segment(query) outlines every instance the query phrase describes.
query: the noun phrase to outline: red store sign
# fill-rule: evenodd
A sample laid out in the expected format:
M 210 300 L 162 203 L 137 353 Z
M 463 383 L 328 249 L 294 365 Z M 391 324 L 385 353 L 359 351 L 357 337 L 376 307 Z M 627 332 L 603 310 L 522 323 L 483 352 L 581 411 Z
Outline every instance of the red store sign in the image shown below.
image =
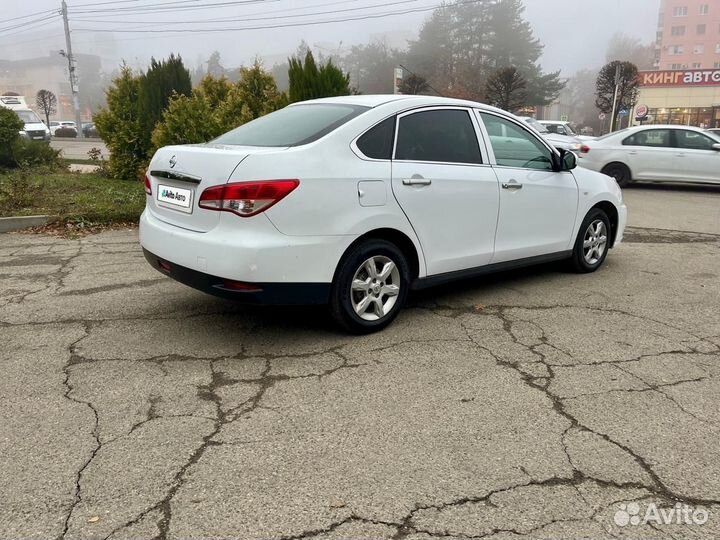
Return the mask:
M 720 86 L 720 69 L 712 70 L 700 70 L 654 71 L 641 71 L 639 75 L 641 87 L 672 87 L 695 86 Z

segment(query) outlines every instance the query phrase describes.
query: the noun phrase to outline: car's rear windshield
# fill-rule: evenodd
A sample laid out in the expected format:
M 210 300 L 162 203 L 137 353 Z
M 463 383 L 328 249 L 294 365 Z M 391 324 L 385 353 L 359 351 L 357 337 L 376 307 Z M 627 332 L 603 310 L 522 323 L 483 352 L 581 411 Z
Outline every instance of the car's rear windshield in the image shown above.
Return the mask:
M 217 144 L 268 147 L 281 147 L 296 146 L 310 143 L 333 131 L 350 120 L 367 111 L 369 107 L 343 104 L 303 104 L 290 106 L 247 123 L 210 142 Z

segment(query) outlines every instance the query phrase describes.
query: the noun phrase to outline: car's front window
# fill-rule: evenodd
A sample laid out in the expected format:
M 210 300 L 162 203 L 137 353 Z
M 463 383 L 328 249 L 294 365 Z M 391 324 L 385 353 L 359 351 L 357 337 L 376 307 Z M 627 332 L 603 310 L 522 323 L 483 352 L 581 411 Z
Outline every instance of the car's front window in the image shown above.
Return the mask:
M 553 170 L 552 152 L 535 136 L 506 119 L 491 114 L 480 113 L 490 137 L 490 142 L 494 152 L 497 165 L 509 167 L 545 170 Z
M 676 142 L 678 147 L 683 149 L 698 150 L 712 150 L 714 145 L 717 144 L 713 139 L 700 133 L 687 130 L 676 130 Z
M 267 147 L 283 147 L 296 146 L 310 143 L 333 131 L 347 122 L 368 110 L 368 107 L 343 104 L 302 104 L 290 106 L 247 123 L 219 137 L 210 142 L 216 144 Z

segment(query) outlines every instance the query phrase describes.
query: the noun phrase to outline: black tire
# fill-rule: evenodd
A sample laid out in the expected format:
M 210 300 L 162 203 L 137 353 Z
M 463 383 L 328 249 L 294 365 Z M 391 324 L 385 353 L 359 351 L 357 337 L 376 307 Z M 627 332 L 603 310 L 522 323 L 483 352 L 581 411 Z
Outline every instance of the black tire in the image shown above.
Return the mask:
M 598 208 L 593 208 L 587 215 L 581 224 L 570 261 L 572 270 L 578 273 L 592 273 L 599 269 L 603 264 L 608 254 L 610 248 L 612 235 L 611 223 L 606 213 L 602 210 Z M 598 222 L 602 222 L 604 226 L 605 236 L 606 239 L 602 253 L 600 257 L 592 257 L 590 261 L 586 258 L 586 251 L 585 242 L 588 235 L 592 236 L 589 230 L 591 224 L 595 224 Z
M 628 167 L 622 163 L 617 162 L 606 165 L 601 172 L 614 178 L 620 187 L 627 187 L 632 181 L 632 176 Z
M 351 248 L 339 263 L 332 286 L 329 305 L 331 316 L 344 330 L 356 334 L 367 334 L 381 330 L 389 325 L 395 319 L 405 302 L 410 285 L 410 270 L 406 258 L 397 246 L 387 241 L 379 239 L 368 239 Z M 361 272 L 361 266 L 373 257 L 377 257 L 382 260 L 388 259 L 394 263 L 398 273 L 387 281 L 381 281 L 390 285 L 398 285 L 399 291 L 393 304 L 383 316 L 375 320 L 367 320 L 358 315 L 354 307 L 353 300 L 364 295 L 373 294 L 381 300 L 385 297 L 387 302 L 391 297 L 373 292 L 351 291 L 351 286 L 357 272 Z M 373 313 L 368 313 L 369 317 L 378 316 L 375 312 L 375 304 L 372 304 Z

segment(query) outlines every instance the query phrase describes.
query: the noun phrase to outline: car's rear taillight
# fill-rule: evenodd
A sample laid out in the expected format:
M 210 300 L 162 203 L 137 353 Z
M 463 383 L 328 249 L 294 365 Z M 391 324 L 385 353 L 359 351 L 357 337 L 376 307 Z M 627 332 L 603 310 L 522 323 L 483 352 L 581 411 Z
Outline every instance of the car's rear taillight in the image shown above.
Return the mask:
M 147 195 L 152 195 L 152 191 L 151 182 L 149 177 L 146 173 L 144 180 L 145 191 Z
M 270 181 L 256 181 L 233 183 L 207 188 L 202 194 L 198 203 L 200 208 L 210 210 L 231 212 L 242 217 L 248 217 L 253 216 L 266 210 L 281 200 L 299 186 L 299 180 L 272 180 Z
M 591 148 L 587 145 L 583 145 L 580 147 L 580 151 L 582 154 L 586 154 L 590 152 Z

